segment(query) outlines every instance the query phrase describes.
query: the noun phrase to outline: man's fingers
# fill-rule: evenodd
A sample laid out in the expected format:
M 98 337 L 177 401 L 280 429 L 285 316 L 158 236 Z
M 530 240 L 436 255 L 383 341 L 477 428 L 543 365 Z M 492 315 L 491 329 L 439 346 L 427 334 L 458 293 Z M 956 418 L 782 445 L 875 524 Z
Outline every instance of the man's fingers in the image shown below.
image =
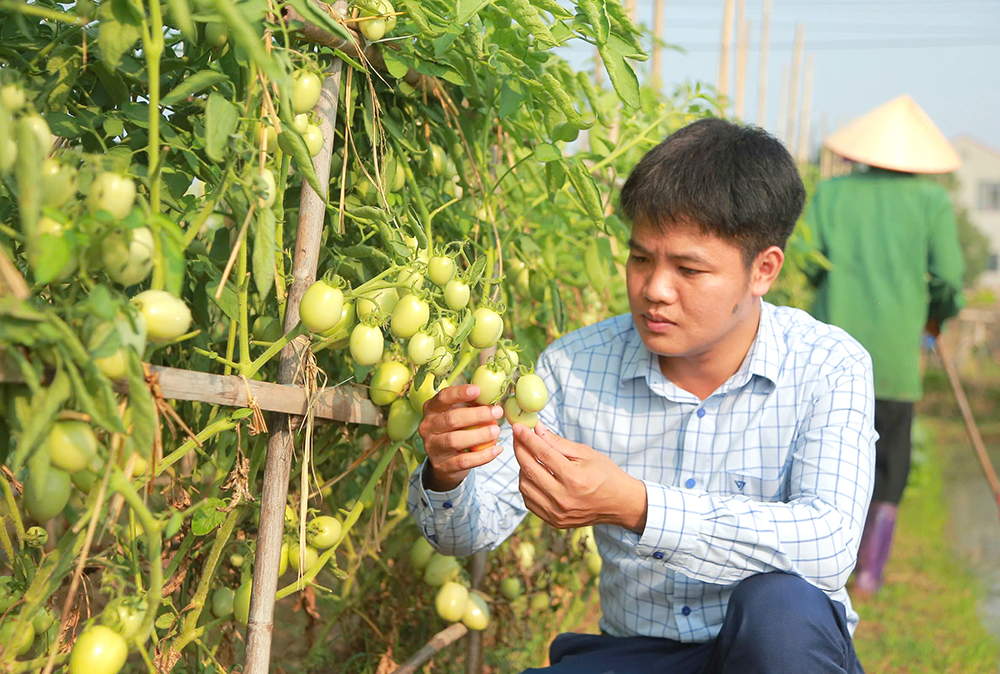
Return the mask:
M 425 406 L 425 412 L 442 412 L 460 403 L 468 403 L 474 401 L 479 394 L 479 390 L 478 386 L 470 385 L 462 385 L 458 386 L 450 386 L 443 389 L 427 402 Z
M 556 479 L 555 474 L 551 467 L 540 457 L 515 436 L 513 446 L 515 457 L 521 467 L 522 479 L 526 478 L 538 485 L 544 490 L 550 490 L 556 486 Z
M 538 436 L 535 432 L 521 424 L 514 424 L 513 429 L 514 438 L 524 446 L 527 451 L 541 463 L 546 466 L 554 473 L 558 473 L 561 467 L 566 464 L 567 460 L 560 451 L 556 450 L 552 444 Z
M 488 448 L 479 451 L 459 453 L 444 461 L 439 466 L 435 466 L 435 470 L 439 470 L 449 473 L 456 473 L 469 470 L 476 467 L 484 465 L 490 462 L 499 455 L 501 449 L 498 445 L 494 445 Z
M 500 428 L 491 420 L 480 426 L 467 428 L 436 435 L 431 442 L 431 450 L 459 451 L 467 449 L 495 440 L 499 436 Z
M 453 407 L 439 413 L 425 415 L 424 431 L 428 434 L 443 434 L 462 429 L 487 425 L 495 425 L 503 410 L 499 406 L 479 405 Z

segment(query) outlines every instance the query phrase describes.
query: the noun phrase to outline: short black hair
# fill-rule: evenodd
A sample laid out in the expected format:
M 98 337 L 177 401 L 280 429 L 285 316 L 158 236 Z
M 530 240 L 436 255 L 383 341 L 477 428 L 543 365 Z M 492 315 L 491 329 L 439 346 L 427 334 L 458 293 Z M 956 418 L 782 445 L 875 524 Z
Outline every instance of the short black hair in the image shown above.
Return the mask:
M 621 190 L 620 204 L 625 217 L 633 223 L 646 222 L 667 230 L 673 224 L 690 223 L 735 245 L 741 250 L 745 265 L 749 267 L 758 254 L 770 246 L 784 247 L 803 209 L 806 192 L 794 160 L 781 142 L 758 126 L 737 124 L 715 117 L 696 121 L 672 134 L 645 155 L 633 169 Z

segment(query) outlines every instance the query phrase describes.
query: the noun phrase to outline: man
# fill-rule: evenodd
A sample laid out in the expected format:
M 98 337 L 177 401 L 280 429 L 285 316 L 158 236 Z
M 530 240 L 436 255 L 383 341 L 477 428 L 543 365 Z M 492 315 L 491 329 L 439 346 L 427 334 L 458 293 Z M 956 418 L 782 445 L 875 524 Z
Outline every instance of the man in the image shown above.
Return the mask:
M 602 635 L 561 634 L 552 644 L 550 662 L 549 674 L 621 674 L 723 672 L 862 672 L 849 634 L 857 621 L 844 586 L 852 568 L 871 489 L 874 454 L 873 397 L 869 356 L 850 336 L 797 310 L 773 307 L 761 300 L 781 270 L 784 245 L 801 211 L 805 192 L 792 158 L 778 141 L 759 129 L 713 119 L 698 121 L 668 137 L 637 164 L 621 192 L 621 207 L 632 226 L 626 281 L 631 312 L 573 332 L 549 346 L 535 365 L 551 394 L 536 429 L 498 427 L 499 408 L 473 405 L 476 386 L 449 387 L 427 403 L 420 431 L 429 458 L 411 477 L 410 508 L 424 534 L 442 552 L 462 555 L 503 542 L 530 509 L 558 529 L 593 524 L 601 557 Z M 499 436 L 495 449 L 469 453 L 461 451 Z
M 806 215 L 820 250 L 833 265 L 828 271 L 818 270 L 810 276 L 817 290 L 811 313 L 818 319 L 844 328 L 870 352 L 873 361 L 875 393 L 876 464 L 873 499 L 865 525 L 852 589 L 857 596 L 871 596 L 879 590 L 890 553 L 897 512 L 909 474 L 914 403 L 922 396 L 919 362 L 923 329 L 936 337 L 944 321 L 958 313 L 962 303 L 963 263 L 952 206 L 945 189 L 915 173 L 948 173 L 958 168 L 960 160 L 940 131 L 910 97 L 902 96 L 865 115 L 826 140 L 826 146 L 837 154 L 868 166 L 867 170 L 820 183 Z

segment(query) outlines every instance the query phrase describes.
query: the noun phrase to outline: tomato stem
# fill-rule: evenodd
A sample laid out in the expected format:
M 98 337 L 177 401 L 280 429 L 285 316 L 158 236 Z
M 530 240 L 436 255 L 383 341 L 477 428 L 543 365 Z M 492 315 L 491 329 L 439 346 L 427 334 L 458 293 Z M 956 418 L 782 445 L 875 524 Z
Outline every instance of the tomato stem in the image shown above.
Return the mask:
M 3 487 L 5 501 L 10 514 L 8 516 L 14 523 L 16 536 L 19 546 L 22 546 L 25 535 L 25 528 L 20 516 L 20 512 L 14 499 L 14 495 L 8 480 L 4 477 L 0 477 L 0 483 Z M 13 554 L 8 559 L 13 560 Z
M 236 427 L 237 422 L 228 417 L 218 420 L 205 428 L 195 436 L 198 442 L 203 443 L 209 439 L 222 432 L 230 430 Z M 159 475 L 167 468 L 178 461 L 197 446 L 195 440 L 189 438 L 186 442 L 168 455 L 156 466 L 156 474 Z
M 276 355 L 278 355 L 283 347 L 297 337 L 308 332 L 305 327 L 300 321 L 290 332 L 271 344 L 261 355 L 246 367 L 244 369 L 244 376 L 251 377 Z

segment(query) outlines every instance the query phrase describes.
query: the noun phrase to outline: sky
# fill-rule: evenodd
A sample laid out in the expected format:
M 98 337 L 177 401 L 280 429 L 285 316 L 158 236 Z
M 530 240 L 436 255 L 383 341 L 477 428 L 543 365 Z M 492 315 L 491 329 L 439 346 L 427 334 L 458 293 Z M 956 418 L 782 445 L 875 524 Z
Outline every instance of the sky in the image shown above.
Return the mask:
M 949 139 L 965 134 L 1000 151 L 1000 0 L 772 0 L 768 59 L 765 128 L 777 134 L 782 71 L 791 65 L 796 23 L 803 26 L 805 55 L 812 57 L 811 146 L 818 147 L 824 127 L 828 134 L 855 118 L 901 94 L 910 94 Z M 662 78 L 667 88 L 686 81 L 717 84 L 724 0 L 665 0 L 664 40 L 687 51 L 664 51 Z M 750 21 L 750 48 L 748 53 L 744 121 L 757 123 L 761 18 L 765 0 L 745 0 L 745 15 Z M 653 0 L 637 0 L 639 23 L 652 27 Z M 568 58 L 582 67 L 593 55 L 592 48 L 581 43 Z M 730 78 L 734 80 L 735 58 L 730 58 Z M 800 80 L 798 90 L 801 98 L 804 83 Z

